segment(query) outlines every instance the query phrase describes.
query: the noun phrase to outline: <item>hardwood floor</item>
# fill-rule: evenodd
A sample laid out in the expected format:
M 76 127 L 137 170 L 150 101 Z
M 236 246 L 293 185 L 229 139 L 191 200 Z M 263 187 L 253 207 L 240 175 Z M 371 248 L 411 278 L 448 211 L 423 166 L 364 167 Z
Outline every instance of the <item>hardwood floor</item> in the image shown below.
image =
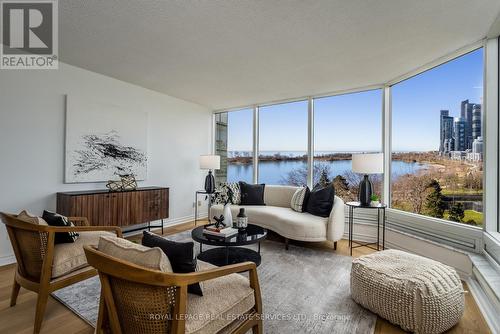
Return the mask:
M 32 333 L 35 312 L 36 294 L 21 288 L 16 307 L 9 307 L 10 295 L 14 275 L 15 265 L 0 267 L 0 333 Z M 60 303 L 50 296 L 45 315 L 41 333 L 67 334 L 72 333 L 80 334 L 87 333 L 93 333 L 93 328 Z M 471 294 L 465 294 L 466 306 L 465 314 L 457 325 L 447 332 L 452 334 L 473 333 L 491 333 L 480 311 Z M 348 244 L 346 240 L 340 240 L 336 252 L 329 243 L 314 243 L 290 242 L 304 247 L 320 248 L 345 255 L 349 254 Z M 378 317 L 375 334 L 388 334 L 405 333 L 401 329 Z M 192 222 L 172 227 L 166 228 L 164 235 L 174 234 L 192 228 Z M 369 254 L 372 250 L 365 248 L 356 248 L 353 253 L 354 257 Z M 271 233 L 270 238 L 278 240 L 282 238 Z M 129 238 L 133 240 L 140 240 L 140 235 Z M 467 286 L 464 282 L 464 289 L 468 290 Z

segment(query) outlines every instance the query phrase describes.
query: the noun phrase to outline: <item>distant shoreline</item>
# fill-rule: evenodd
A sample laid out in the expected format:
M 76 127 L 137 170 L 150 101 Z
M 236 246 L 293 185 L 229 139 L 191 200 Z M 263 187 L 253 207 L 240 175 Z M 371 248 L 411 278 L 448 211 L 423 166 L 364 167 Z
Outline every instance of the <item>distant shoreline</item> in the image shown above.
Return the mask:
M 433 165 L 441 165 L 438 161 L 444 159 L 438 156 L 437 152 L 431 152 L 394 153 L 392 159 L 392 160 L 416 163 L 427 163 Z M 277 153 L 273 155 L 260 155 L 258 159 L 263 162 L 297 161 L 307 161 L 307 154 L 294 156 Z M 320 161 L 336 161 L 351 160 L 352 156 L 352 153 L 334 153 L 330 154 L 316 155 L 313 159 Z M 236 157 L 231 157 L 227 158 L 227 161 L 232 164 L 236 164 L 243 165 L 252 164 L 253 156 L 238 156 Z

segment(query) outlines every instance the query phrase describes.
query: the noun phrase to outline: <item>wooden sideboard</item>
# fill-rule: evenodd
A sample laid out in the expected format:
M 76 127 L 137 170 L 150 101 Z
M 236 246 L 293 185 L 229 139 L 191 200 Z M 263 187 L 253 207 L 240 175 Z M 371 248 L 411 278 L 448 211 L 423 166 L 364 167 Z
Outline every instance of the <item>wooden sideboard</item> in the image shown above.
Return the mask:
M 151 221 L 161 220 L 162 234 L 163 232 L 163 219 L 169 218 L 169 188 L 155 187 L 142 187 L 132 191 L 112 192 L 105 190 L 62 192 L 57 193 L 57 212 L 66 216 L 76 216 L 87 217 L 91 225 L 100 226 L 118 226 L 123 227 L 147 223 L 149 228 L 158 226 L 151 226 Z

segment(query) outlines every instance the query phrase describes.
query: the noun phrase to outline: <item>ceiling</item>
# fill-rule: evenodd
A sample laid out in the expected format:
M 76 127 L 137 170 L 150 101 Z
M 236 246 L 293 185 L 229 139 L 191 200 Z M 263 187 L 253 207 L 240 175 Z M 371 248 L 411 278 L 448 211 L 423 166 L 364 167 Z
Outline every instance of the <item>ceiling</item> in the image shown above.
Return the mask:
M 209 0 L 158 1 L 146 0 L 66 0 L 59 2 L 60 59 L 64 62 L 215 109 L 234 107 L 367 86 L 388 81 L 451 52 L 485 37 L 500 11 L 500 1 L 496 0 L 272 0 L 265 1 Z

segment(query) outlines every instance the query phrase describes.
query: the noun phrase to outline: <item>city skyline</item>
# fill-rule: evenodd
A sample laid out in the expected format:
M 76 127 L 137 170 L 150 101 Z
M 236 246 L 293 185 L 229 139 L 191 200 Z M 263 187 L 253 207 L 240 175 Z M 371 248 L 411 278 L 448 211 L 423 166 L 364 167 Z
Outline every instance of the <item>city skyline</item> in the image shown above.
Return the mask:
M 461 111 L 461 102 L 468 99 L 472 103 L 482 104 L 483 66 L 483 49 L 479 49 L 392 86 L 392 143 L 393 151 L 401 152 L 414 151 L 438 151 L 440 144 L 440 127 L 439 116 L 440 110 L 449 110 L 450 114 L 459 116 Z M 366 91 L 315 99 L 315 145 L 316 151 L 348 152 L 353 151 L 381 151 L 381 119 L 382 97 L 381 90 Z M 290 103 L 262 107 L 260 114 L 260 151 L 307 151 L 307 100 Z M 228 151 L 252 151 L 253 113 L 251 109 L 228 113 L 229 122 L 228 131 Z M 353 115 L 357 121 L 352 123 Z

